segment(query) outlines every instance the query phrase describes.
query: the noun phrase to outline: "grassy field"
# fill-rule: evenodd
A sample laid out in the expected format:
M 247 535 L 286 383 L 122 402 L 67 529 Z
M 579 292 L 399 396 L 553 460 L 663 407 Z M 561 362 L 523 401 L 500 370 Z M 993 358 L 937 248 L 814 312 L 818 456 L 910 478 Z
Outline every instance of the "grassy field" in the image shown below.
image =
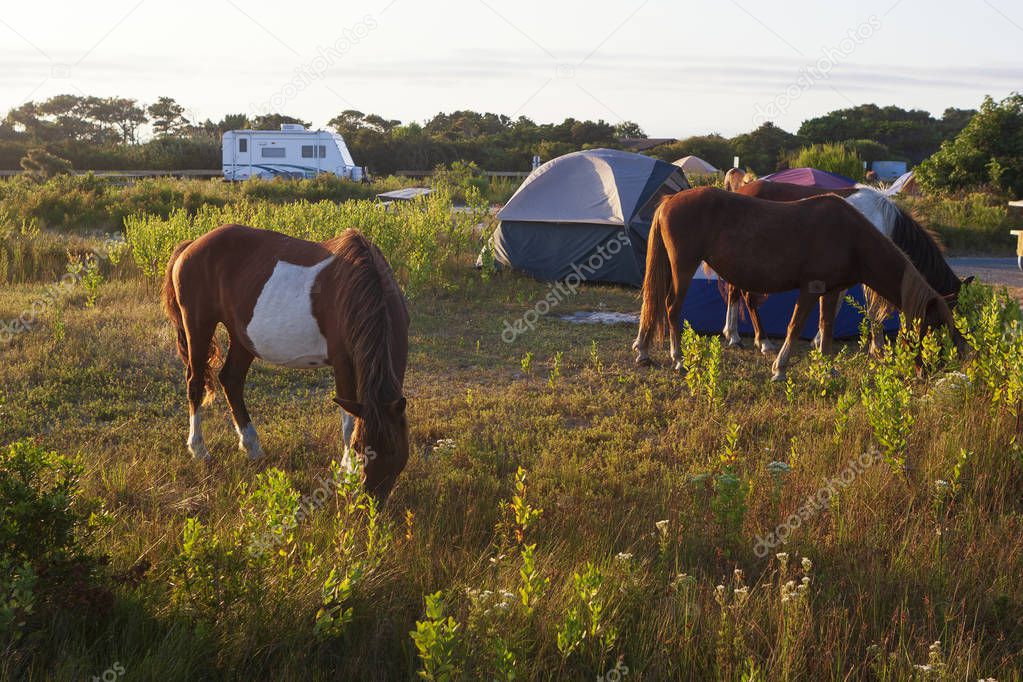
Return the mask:
M 636 370 L 628 348 L 634 328 L 570 325 L 556 315 L 577 310 L 639 311 L 636 291 L 587 286 L 509 345 L 500 333 L 547 294 L 549 286 L 505 273 L 485 280 L 464 266 L 441 286 L 426 287 L 413 298 L 409 393 L 413 456 L 386 508 L 377 516 L 345 481 L 332 478 L 331 461 L 340 459 L 340 425 L 328 374 L 255 366 L 248 385 L 248 400 L 269 457 L 253 465 L 238 451 L 222 397 L 209 410 L 206 439 L 215 458 L 208 467 L 187 457 L 183 374 L 153 281 L 139 277 L 71 289 L 38 314 L 39 323 L 1 348 L 4 380 L 0 392 L 0 441 L 80 457 L 79 543 L 94 563 L 86 576 L 47 587 L 42 574 L 30 614 L 2 593 L 9 613 L 0 672 L 5 679 L 412 679 L 420 670 L 427 679 L 1023 679 L 1023 463 L 1011 403 L 993 402 L 982 372 L 971 365 L 972 385 L 942 373 L 898 377 L 906 399 L 888 431 L 875 429 L 878 404 L 859 397 L 883 372 L 850 346 L 836 361 L 836 375 L 802 343 L 789 386 L 769 384 L 769 359 L 746 349 L 715 352 L 716 338 L 690 341 L 694 368 L 686 378 L 662 368 Z M 3 287 L 0 320 L 10 320 L 49 295 L 40 284 Z M 890 433 L 909 435 L 905 447 L 885 456 L 870 455 Z M 787 536 L 785 543 L 766 547 L 776 530 Z

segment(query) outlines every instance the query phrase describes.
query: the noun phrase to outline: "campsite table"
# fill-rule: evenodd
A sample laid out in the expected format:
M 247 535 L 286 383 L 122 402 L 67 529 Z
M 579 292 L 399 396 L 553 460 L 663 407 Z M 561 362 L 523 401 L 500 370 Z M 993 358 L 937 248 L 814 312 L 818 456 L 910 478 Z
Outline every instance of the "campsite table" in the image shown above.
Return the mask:
M 1011 230 L 1009 233 L 1017 237 L 1017 263 L 1020 270 L 1023 270 L 1023 230 Z M 1009 206 L 1012 207 L 1023 208 L 1023 200 L 1019 200 L 1015 201 L 1009 202 Z

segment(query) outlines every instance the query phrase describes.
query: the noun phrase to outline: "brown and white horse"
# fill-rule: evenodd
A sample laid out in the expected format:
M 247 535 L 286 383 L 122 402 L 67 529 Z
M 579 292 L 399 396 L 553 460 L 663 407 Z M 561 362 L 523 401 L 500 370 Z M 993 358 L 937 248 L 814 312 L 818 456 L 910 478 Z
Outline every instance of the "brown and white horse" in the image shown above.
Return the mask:
M 961 346 L 949 308 L 890 239 L 879 233 L 864 216 L 838 196 L 827 195 L 790 203 L 770 202 L 714 188 L 700 188 L 681 192 L 663 201 L 656 211 L 649 237 L 639 332 L 633 346 L 639 364 L 649 364 L 649 341 L 669 331 L 674 368 L 681 369 L 680 338 L 681 314 L 686 292 L 696 268 L 703 260 L 722 277 L 743 290 L 770 293 L 799 289 L 799 294 L 783 347 L 775 360 L 773 380 L 782 380 L 792 347 L 812 307 L 821 299 L 822 351 L 830 354 L 835 313 L 841 291 L 862 282 L 912 318 L 922 320 L 926 328 L 944 324 Z
M 255 357 L 286 368 L 333 368 L 337 403 L 342 407 L 344 450 L 351 466 L 351 449 L 362 463 L 365 490 L 383 503 L 407 462 L 409 449 L 403 381 L 407 363 L 409 317 L 405 300 L 381 251 L 355 229 L 323 243 L 313 243 L 270 231 L 226 224 L 193 241 L 178 244 L 168 264 L 163 289 L 163 306 L 176 331 L 178 352 L 185 365 L 190 417 L 188 449 L 198 459 L 209 459 L 202 431 L 201 409 L 215 396 L 216 378 L 224 389 L 241 447 L 252 459 L 264 453 L 242 396 L 246 375 Z M 220 352 L 213 335 L 218 324 L 225 325 L 231 342 L 218 377 L 213 375 Z
M 740 194 L 773 201 L 788 202 L 826 194 L 838 194 L 861 213 L 883 234 L 891 239 L 906 255 L 933 288 L 946 299 L 951 308 L 955 307 L 960 289 L 974 278 L 959 279 L 945 260 L 943 247 L 937 237 L 882 193 L 872 188 L 861 187 L 837 190 L 828 190 L 786 183 L 758 180 L 738 188 Z M 745 302 L 755 334 L 754 346 L 766 354 L 774 349 L 768 339 L 763 336 L 757 307 L 763 297 L 727 284 L 725 294 L 727 306 L 725 326 L 723 333 L 730 346 L 742 345 L 738 332 L 739 304 L 740 298 Z M 866 294 L 868 318 L 879 323 L 890 311 L 885 302 L 868 290 Z M 871 324 L 871 351 L 876 354 L 880 349 L 876 324 Z M 819 334 L 814 344 L 820 346 Z

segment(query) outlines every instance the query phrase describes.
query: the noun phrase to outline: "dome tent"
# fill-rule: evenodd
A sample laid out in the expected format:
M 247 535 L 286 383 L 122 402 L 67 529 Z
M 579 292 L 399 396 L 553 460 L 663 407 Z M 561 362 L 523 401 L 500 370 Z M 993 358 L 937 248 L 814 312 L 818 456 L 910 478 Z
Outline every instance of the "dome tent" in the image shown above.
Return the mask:
M 825 189 L 849 189 L 856 186 L 856 181 L 839 174 L 808 167 L 788 169 L 771 174 L 762 178 L 767 181 L 780 182 Z
M 679 159 L 673 162 L 674 165 L 680 168 L 688 175 L 709 175 L 721 173 L 718 169 L 708 162 L 696 156 L 690 155 Z
M 617 150 L 595 149 L 568 154 L 548 162 L 532 173 L 498 214 L 499 224 L 493 239 L 495 258 L 503 265 L 521 270 L 539 279 L 552 281 L 561 280 L 574 273 L 585 280 L 611 282 L 641 286 L 644 272 L 646 245 L 653 213 L 661 197 L 689 187 L 680 168 L 654 158 Z

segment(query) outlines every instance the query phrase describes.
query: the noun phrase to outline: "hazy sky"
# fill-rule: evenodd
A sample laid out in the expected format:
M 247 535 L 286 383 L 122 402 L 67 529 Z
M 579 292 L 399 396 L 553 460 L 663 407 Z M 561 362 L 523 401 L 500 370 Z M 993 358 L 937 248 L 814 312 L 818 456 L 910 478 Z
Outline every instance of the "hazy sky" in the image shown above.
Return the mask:
M 650 135 L 678 137 L 715 131 L 727 135 L 747 131 L 767 118 L 792 131 L 805 119 L 836 108 L 868 102 L 926 109 L 939 115 L 947 106 L 976 107 L 986 93 L 998 98 L 1023 88 L 1023 6 L 1016 0 L 893 0 L 835 3 L 647 0 L 544 2 L 529 0 L 458 0 L 444 4 L 397 0 L 314 4 L 256 0 L 155 1 L 109 0 L 102 2 L 23 2 L 0 5 L 0 111 L 61 92 L 127 96 L 149 103 L 161 95 L 173 96 L 197 118 L 217 118 L 232 112 L 262 113 L 268 108 L 310 119 L 318 127 L 346 107 L 408 121 L 462 108 L 528 116 L 542 123 L 570 117 L 636 120 Z

